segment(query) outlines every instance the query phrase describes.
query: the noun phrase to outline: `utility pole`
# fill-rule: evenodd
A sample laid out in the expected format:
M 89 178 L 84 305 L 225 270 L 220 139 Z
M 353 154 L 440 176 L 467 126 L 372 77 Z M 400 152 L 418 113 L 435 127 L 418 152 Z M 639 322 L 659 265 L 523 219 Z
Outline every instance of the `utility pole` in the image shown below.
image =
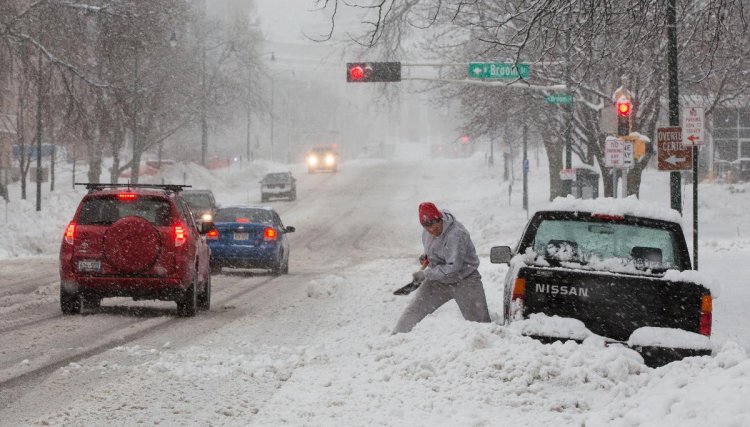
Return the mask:
M 667 59 L 668 71 L 669 118 L 669 125 L 673 127 L 680 127 L 678 90 L 677 37 L 676 10 L 676 0 L 669 0 L 667 8 L 668 51 Z M 682 214 L 681 185 L 681 176 L 679 171 L 672 171 L 670 174 L 670 192 L 671 208 L 676 210 Z
M 494 165 L 494 131 L 490 136 L 490 152 L 488 162 L 488 166 L 490 167 Z
M 527 213 L 527 220 L 528 218 L 528 212 L 529 208 L 528 203 L 528 178 L 529 164 L 527 152 L 528 150 L 528 140 L 527 136 L 528 132 L 528 127 L 525 123 L 523 126 L 523 200 L 523 208 Z
M 271 161 L 273 161 L 273 132 L 274 118 L 276 115 L 276 111 L 275 113 L 274 108 L 276 105 L 274 101 L 274 94 L 275 90 L 274 89 L 273 76 L 271 76 Z
M 42 180 L 43 176 L 42 172 L 42 155 L 43 113 L 43 91 L 42 64 L 43 66 L 41 49 L 38 49 L 37 90 L 37 112 L 36 116 L 37 124 L 37 133 L 36 138 L 37 142 L 36 175 L 36 210 L 37 212 L 41 211 L 42 185 Z
M 569 3 L 568 8 L 567 20 L 566 37 L 565 68 L 565 84 L 567 92 L 572 102 L 565 104 L 567 124 L 565 128 L 564 136 L 565 140 L 565 169 L 572 169 L 572 130 L 574 123 L 573 94 L 571 89 L 572 83 L 571 74 L 572 70 L 571 61 L 571 37 L 572 3 Z M 572 180 L 563 180 L 562 185 L 562 191 L 564 196 L 571 194 L 572 188 Z
M 201 35 L 200 39 L 201 57 L 201 165 L 205 167 L 206 163 L 208 139 L 207 118 L 207 104 L 206 100 L 207 96 L 206 91 L 207 87 L 206 80 L 206 37 L 207 33 L 206 24 L 206 0 L 203 0 L 202 5 L 202 9 L 203 19 L 201 25 Z
M 133 141 L 132 152 L 131 179 L 134 183 L 138 183 L 139 173 L 140 159 L 138 135 L 138 121 L 137 119 L 139 107 L 139 54 L 138 49 L 139 41 L 136 41 L 134 51 L 135 51 L 134 60 L 134 87 L 132 121 L 132 137 Z

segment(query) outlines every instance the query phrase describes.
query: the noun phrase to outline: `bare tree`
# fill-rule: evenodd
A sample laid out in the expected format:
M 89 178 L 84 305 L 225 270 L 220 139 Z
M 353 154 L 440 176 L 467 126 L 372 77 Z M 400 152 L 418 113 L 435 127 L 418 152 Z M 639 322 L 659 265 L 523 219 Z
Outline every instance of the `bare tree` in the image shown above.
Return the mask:
M 543 104 L 543 97 L 551 92 L 525 91 L 522 97 L 516 89 L 509 87 L 502 94 L 495 90 L 470 86 L 455 90 L 436 84 L 443 95 L 458 97 L 468 106 L 471 101 L 472 111 L 465 110 L 469 119 L 466 126 L 486 132 L 498 125 L 498 121 L 482 112 L 496 109 L 473 109 L 478 100 L 505 106 L 504 126 L 525 121 L 537 129 L 544 141 L 550 163 L 550 198 L 560 194 L 558 172 L 564 140 L 548 140 L 572 125 L 572 151 L 586 164 L 598 161 L 603 177 L 611 173 L 603 164 L 604 133 L 599 128 L 599 117 L 604 106 L 610 105 L 612 93 L 620 84 L 621 75 L 630 77 L 630 90 L 636 94 L 636 122 L 641 133 L 653 135 L 659 118 L 665 93 L 665 50 L 664 39 L 666 2 L 639 0 L 612 3 L 577 0 L 562 1 L 426 0 L 361 0 L 357 1 L 313 0 L 314 5 L 329 11 L 332 31 L 321 39 L 330 39 L 343 9 L 355 9 L 364 15 L 362 31 L 349 37 L 362 46 L 378 50 L 384 56 L 403 55 L 409 36 L 418 31 L 429 40 L 425 45 L 438 57 L 459 61 L 504 59 L 535 64 L 529 84 L 563 85 L 574 93 L 573 122 Z M 728 70 L 747 63 L 748 30 L 744 15 L 748 0 L 730 0 L 719 2 L 685 2 L 679 10 L 681 50 L 692 52 L 689 63 L 681 62 L 681 76 L 689 90 L 712 94 L 717 103 L 736 97 L 748 88 L 746 77 Z M 628 175 L 628 194 L 638 194 L 641 173 L 650 158 L 650 153 Z M 605 194 L 612 194 L 611 182 L 605 180 Z

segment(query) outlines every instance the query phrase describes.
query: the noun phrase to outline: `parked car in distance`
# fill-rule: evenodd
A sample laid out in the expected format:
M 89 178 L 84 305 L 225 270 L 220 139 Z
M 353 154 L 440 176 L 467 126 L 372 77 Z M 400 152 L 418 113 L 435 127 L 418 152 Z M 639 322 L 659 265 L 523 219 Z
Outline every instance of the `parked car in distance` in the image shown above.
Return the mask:
M 312 173 L 322 171 L 337 172 L 338 168 L 339 159 L 337 151 L 333 147 L 318 146 L 311 149 L 306 155 L 306 161 L 308 168 L 308 173 Z
M 522 333 L 545 342 L 570 340 L 581 341 L 595 335 L 603 339 L 605 345 L 621 345 L 636 350 L 648 366 L 659 366 L 685 357 L 711 355 L 712 295 L 709 282 L 693 271 L 679 213 L 649 205 L 634 198 L 579 200 L 569 198 L 555 200 L 548 208 L 536 212 L 529 221 L 516 247 L 501 246 L 491 248 L 490 258 L 492 263 L 509 263 L 504 292 L 504 315 L 506 323 L 519 322 Z
M 220 273 L 223 267 L 254 269 L 268 269 L 274 274 L 287 274 L 289 270 L 289 258 L 290 250 L 286 235 L 295 231 L 294 227 L 284 225 L 278 213 L 269 207 L 231 206 L 218 209 L 215 216 L 216 228 L 207 234 L 207 240 L 211 251 L 210 262 L 212 273 Z
M 206 221 L 198 227 L 182 194 L 183 185 L 118 184 L 84 184 L 89 191 L 82 199 L 72 220 L 65 229 L 60 251 L 60 303 L 63 314 L 78 314 L 84 308 L 95 308 L 100 305 L 102 298 L 124 296 L 135 300 L 152 299 L 176 301 L 179 316 L 194 316 L 198 310 L 210 309 L 211 285 L 208 243 L 200 236 L 214 229 L 214 222 Z
M 188 204 L 195 220 L 200 222 L 207 221 L 212 221 L 216 210 L 217 206 L 213 192 L 210 190 L 202 189 L 183 190 L 183 197 Z
M 266 174 L 260 182 L 261 186 L 261 201 L 265 202 L 273 198 L 287 198 L 291 201 L 296 200 L 296 178 L 294 178 L 291 172 L 275 172 Z

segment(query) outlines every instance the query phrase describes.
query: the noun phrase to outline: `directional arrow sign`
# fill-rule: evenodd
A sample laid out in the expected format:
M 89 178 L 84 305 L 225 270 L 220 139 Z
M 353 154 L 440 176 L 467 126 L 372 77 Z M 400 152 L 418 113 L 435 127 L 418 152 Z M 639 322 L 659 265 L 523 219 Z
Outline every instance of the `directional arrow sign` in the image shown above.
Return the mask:
M 705 145 L 705 109 L 702 107 L 685 107 L 681 113 L 683 134 L 683 144 L 686 146 L 692 146 Z
M 670 164 L 674 166 L 675 166 L 679 163 L 683 163 L 685 162 L 686 158 L 682 157 L 677 157 L 674 155 L 670 155 L 665 161 Z
M 684 145 L 682 141 L 682 129 L 679 127 L 670 127 L 666 128 L 657 128 L 657 149 L 658 169 L 664 171 L 691 170 L 692 166 L 693 152 L 692 147 Z

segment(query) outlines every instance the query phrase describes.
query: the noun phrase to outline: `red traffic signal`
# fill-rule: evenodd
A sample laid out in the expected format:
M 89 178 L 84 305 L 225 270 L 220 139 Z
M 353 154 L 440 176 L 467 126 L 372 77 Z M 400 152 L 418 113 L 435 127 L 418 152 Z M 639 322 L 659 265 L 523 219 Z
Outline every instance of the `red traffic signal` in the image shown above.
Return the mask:
M 355 65 L 348 70 L 348 81 L 357 81 L 361 80 L 364 76 L 365 72 L 363 67 L 359 65 Z
M 632 109 L 631 102 L 628 100 L 622 99 L 624 100 L 621 100 L 617 101 L 616 106 L 617 112 L 619 116 L 624 117 L 629 117 Z
M 401 62 L 361 62 L 359 63 L 347 63 L 347 82 L 390 82 L 401 81 Z
M 469 137 L 467 135 L 463 135 L 460 139 L 461 143 L 464 144 L 468 144 L 469 140 Z

